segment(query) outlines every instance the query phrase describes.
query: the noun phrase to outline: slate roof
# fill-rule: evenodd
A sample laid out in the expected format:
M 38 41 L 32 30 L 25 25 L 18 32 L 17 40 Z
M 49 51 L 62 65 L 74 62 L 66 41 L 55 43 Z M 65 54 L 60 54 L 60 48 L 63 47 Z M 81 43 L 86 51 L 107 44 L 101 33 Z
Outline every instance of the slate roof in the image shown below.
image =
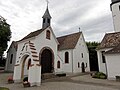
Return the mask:
M 49 12 L 48 7 L 47 8 L 42 18 L 51 18 L 51 16 Z
M 113 33 L 107 33 L 104 37 L 101 43 L 98 47 L 97 49 L 99 50 L 100 49 L 108 48 L 112 48 L 118 46 L 119 43 L 120 45 L 120 32 L 117 32 Z
M 120 43 L 119 45 L 112 49 L 104 53 L 107 54 L 115 54 L 120 53 Z
M 80 36 L 82 32 L 80 32 L 71 34 L 65 36 L 59 37 L 57 39 L 60 45 L 59 45 L 58 49 L 61 50 L 70 49 L 74 49 L 77 43 Z

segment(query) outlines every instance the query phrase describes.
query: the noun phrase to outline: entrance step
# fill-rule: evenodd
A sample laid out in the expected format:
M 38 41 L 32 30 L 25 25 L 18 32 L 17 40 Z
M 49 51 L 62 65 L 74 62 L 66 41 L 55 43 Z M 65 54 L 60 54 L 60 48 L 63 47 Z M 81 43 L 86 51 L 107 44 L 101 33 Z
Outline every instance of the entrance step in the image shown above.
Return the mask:
M 42 80 L 54 78 L 57 77 L 59 77 L 52 73 L 45 73 L 43 74 L 42 75 Z

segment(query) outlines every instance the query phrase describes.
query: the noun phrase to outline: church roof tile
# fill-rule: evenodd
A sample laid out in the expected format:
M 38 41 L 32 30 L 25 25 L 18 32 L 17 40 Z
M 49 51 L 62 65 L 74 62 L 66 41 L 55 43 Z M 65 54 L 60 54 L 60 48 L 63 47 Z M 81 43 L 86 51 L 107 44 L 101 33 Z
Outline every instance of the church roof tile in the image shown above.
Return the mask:
M 104 53 L 107 54 L 115 54 L 120 53 L 120 43 L 119 45 L 112 49 Z
M 30 33 L 22 39 L 20 41 L 33 37 L 34 37 L 40 34 L 44 29 L 41 29 Z
M 80 36 L 82 32 L 80 32 L 71 34 L 65 36 L 59 37 L 57 39 L 59 43 L 60 44 L 58 49 L 61 50 L 70 49 L 74 49 L 77 43 Z
M 97 49 L 100 50 L 98 49 L 111 48 L 116 47 L 119 43 L 120 45 L 120 32 L 116 32 L 114 33 L 107 33 L 104 37 L 100 45 L 99 45 Z

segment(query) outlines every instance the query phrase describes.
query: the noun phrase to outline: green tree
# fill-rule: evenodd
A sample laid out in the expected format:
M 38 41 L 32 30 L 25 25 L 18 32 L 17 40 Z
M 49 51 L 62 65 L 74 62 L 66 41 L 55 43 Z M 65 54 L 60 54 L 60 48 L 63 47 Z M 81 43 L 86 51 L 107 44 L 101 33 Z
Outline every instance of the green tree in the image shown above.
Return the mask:
M 96 49 L 100 43 L 96 42 L 86 42 L 87 46 L 88 46 L 89 54 L 89 58 L 90 62 L 89 60 L 90 64 L 90 70 L 93 71 L 99 71 L 98 66 L 98 62 L 97 53 Z
M 10 25 L 9 24 L 7 24 L 6 19 L 3 18 L 2 16 L 0 16 L 0 60 L 2 59 L 2 58 L 4 51 L 7 49 L 7 46 L 8 46 L 8 41 L 10 41 L 10 38 L 11 38 L 11 30 L 10 30 Z M 1 61 L 0 61 L 1 62 Z

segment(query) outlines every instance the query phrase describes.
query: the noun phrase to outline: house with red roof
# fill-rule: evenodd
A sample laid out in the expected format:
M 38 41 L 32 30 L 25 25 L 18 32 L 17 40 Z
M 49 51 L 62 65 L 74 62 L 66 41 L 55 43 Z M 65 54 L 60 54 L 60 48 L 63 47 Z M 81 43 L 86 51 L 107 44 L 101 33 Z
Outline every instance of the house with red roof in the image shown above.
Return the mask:
M 120 0 L 112 0 L 112 1 L 111 5 L 110 5 L 113 17 L 113 20 L 115 32 L 113 33 L 106 33 L 103 39 L 97 49 L 98 58 L 99 66 L 99 70 L 100 72 L 104 72 L 107 75 L 108 79 L 113 80 L 117 79 L 116 78 L 116 76 L 120 76 Z

